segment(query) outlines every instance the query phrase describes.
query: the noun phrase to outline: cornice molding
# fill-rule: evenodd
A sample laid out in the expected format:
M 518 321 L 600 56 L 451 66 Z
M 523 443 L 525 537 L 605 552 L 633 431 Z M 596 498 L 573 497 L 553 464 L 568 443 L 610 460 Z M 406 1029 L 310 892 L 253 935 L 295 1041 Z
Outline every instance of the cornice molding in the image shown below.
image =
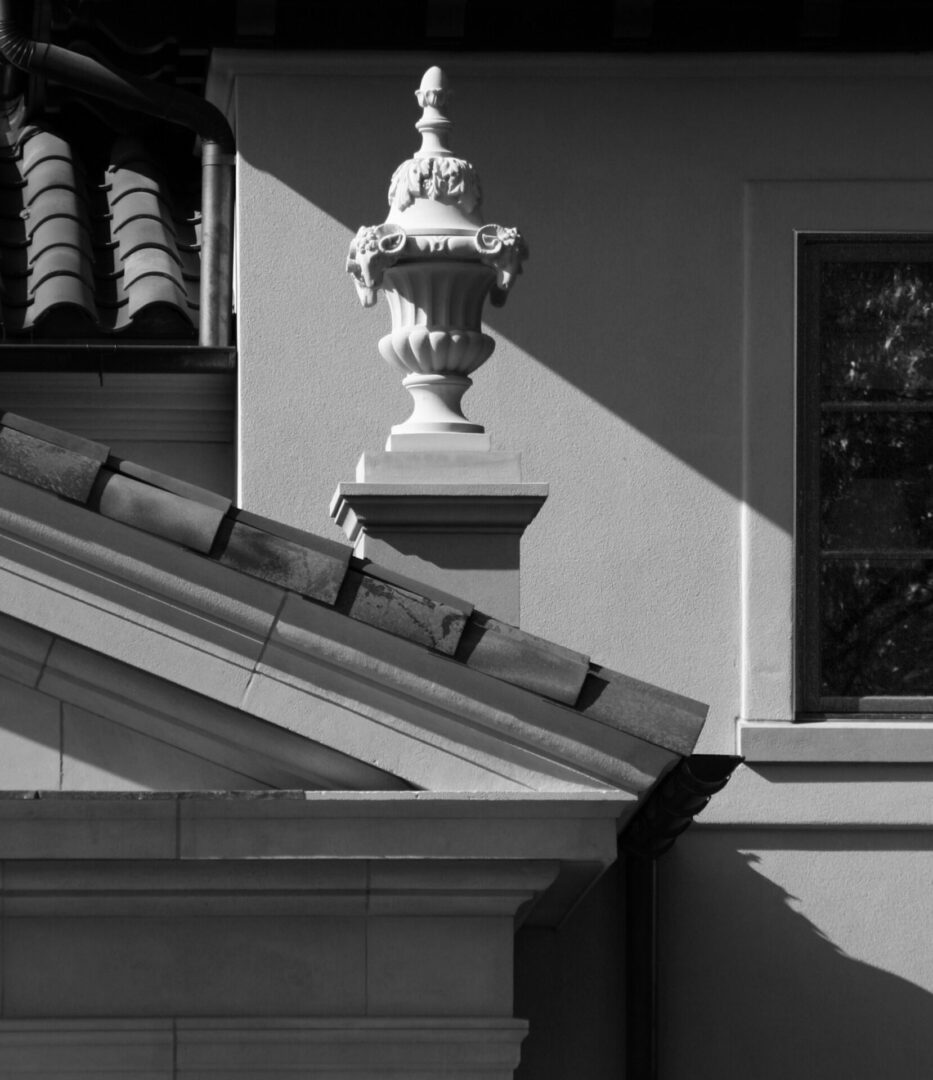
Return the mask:
M 355 544 L 362 533 L 399 532 L 505 533 L 522 534 L 540 510 L 548 496 L 548 485 L 531 483 L 507 484 L 421 484 L 340 483 L 331 502 L 330 515 L 344 531 L 350 542 Z
M 905 79 L 933 79 L 933 55 L 879 54 L 734 53 L 625 55 L 583 54 L 446 53 L 439 51 L 430 57 L 458 82 L 495 76 L 513 80 L 540 77 L 550 79 L 672 79 L 846 78 L 870 76 Z M 222 110 L 232 124 L 235 120 L 235 83 L 238 78 L 270 75 L 307 77 L 356 78 L 363 76 L 410 76 L 424 67 L 424 53 L 325 52 L 217 49 L 212 53 L 205 96 Z
M 0 480 L 0 588 L 8 615 L 337 750 L 419 787 L 453 790 L 564 790 L 606 788 L 640 794 L 651 787 L 680 754 L 470 668 L 447 657 L 169 543 L 4 476 Z
M 33 1080 L 37 1076 L 93 1077 L 118 1074 L 125 1080 L 146 1080 L 177 1075 L 226 1078 L 233 1075 L 270 1080 L 291 1080 L 297 1075 L 378 1075 L 386 1071 L 386 1062 L 404 1063 L 404 1074 L 439 1075 L 470 1080 L 478 1075 L 494 1080 L 512 1077 L 529 1024 L 526 1020 L 487 1016 L 465 1018 L 336 1016 L 324 1018 L 248 1017 L 180 1019 L 0 1020 L 0 1072 L 6 1080 Z

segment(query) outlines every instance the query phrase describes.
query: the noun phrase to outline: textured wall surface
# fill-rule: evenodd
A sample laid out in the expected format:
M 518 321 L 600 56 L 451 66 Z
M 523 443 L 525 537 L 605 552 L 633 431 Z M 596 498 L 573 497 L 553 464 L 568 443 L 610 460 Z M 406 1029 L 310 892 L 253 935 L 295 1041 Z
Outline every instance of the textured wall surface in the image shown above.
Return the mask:
M 929 1075 L 933 1051 L 929 1020 L 933 1006 L 933 973 L 929 945 L 933 929 L 933 913 L 927 900 L 933 877 L 933 837 L 930 832 L 859 830 L 841 835 L 819 830 L 729 831 L 697 829 L 681 842 L 663 866 L 662 903 L 660 1074 L 667 1079 L 689 1075 L 700 1080 L 750 1076 L 770 1080 L 791 1075 L 804 1080 L 841 1076 L 862 1080 L 885 1076 L 916 1080 Z
M 628 673 L 711 703 L 703 750 L 730 751 L 741 692 L 741 546 L 743 351 L 747 195 L 750 181 L 839 181 L 933 176 L 933 150 L 909 134 L 923 127 L 933 95 L 933 82 L 898 60 L 904 78 L 870 75 L 870 64 L 821 68 L 799 60 L 655 62 L 519 64 L 506 60 L 450 63 L 454 91 L 452 148 L 474 162 L 484 182 L 486 220 L 519 225 L 529 240 L 532 256 L 505 309 L 486 311 L 498 347 L 466 399 L 467 414 L 486 424 L 495 447 L 523 451 L 526 479 L 551 483 L 551 497 L 523 540 L 522 621 L 528 630 L 596 654 Z M 385 219 L 388 176 L 417 147 L 415 89 L 423 61 L 365 61 L 285 76 L 246 72 L 235 79 L 235 106 L 240 153 L 239 254 L 241 501 L 247 508 L 333 535 L 326 508 L 338 481 L 350 479 L 360 452 L 381 449 L 389 428 L 408 414 L 408 395 L 375 349 L 390 322 L 384 300 L 364 312 L 343 269 L 347 244 L 356 227 Z M 792 505 L 761 494 L 749 512 L 760 517 L 775 546 L 791 532 Z M 774 400 L 777 430 L 793 448 L 792 397 Z M 793 355 L 780 357 L 793 395 Z M 793 327 L 784 298 L 772 317 Z
M 467 414 L 488 426 L 495 448 L 523 451 L 526 480 L 550 482 L 551 497 L 523 541 L 522 625 L 535 633 L 596 654 L 624 672 L 711 703 L 701 751 L 734 752 L 736 718 L 789 720 L 791 693 L 794 394 L 793 229 L 931 230 L 933 147 L 921 138 L 933 100 L 933 69 L 923 58 L 665 58 L 614 61 L 458 59 L 448 65 L 455 91 L 452 147 L 476 165 L 484 181 L 486 220 L 521 226 L 533 255 L 505 310 L 486 312 L 498 348 L 465 401 Z M 931 1016 L 929 772 L 893 748 L 875 755 L 875 767 L 819 763 L 784 769 L 748 769 L 713 817 L 716 829 L 687 834 L 661 873 L 661 1077 L 925 1077 L 932 1059 Z M 364 312 L 341 268 L 355 228 L 383 220 L 389 174 L 417 145 L 413 97 L 422 60 L 301 61 L 256 61 L 236 79 L 234 99 L 240 149 L 239 266 L 241 501 L 246 507 L 327 534 L 329 498 L 363 451 L 381 449 L 390 426 L 408 415 L 407 395 L 375 349 L 389 322 L 384 302 Z

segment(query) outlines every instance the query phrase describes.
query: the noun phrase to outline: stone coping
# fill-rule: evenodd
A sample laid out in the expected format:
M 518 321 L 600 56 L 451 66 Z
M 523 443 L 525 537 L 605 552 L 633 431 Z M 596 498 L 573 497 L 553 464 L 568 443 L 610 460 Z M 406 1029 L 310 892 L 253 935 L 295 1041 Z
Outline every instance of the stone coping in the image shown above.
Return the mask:
M 520 1046 L 529 1028 L 526 1020 L 497 1016 L 329 1016 L 325 1018 L 248 1015 L 236 1018 L 184 1016 L 172 1018 L 0 1019 L 0 1071 L 6 1080 L 33 1080 L 38 1076 L 118 1076 L 127 1080 L 171 1080 L 182 1077 L 235 1077 L 241 1080 L 273 1080 L 313 1075 L 317 1077 L 423 1076 L 494 1080 L 509 1080 L 518 1064 Z
M 619 825 L 634 812 L 639 800 L 615 792 L 583 798 L 564 793 L 559 797 L 503 797 L 498 793 L 481 798 L 410 792 L 384 793 L 293 793 L 284 797 L 242 797 L 235 794 L 157 793 L 150 798 L 138 793 L 28 792 L 0 797 L 0 860 L 143 861 L 164 862 L 265 860 L 422 860 L 492 864 L 502 860 L 583 864 L 597 874 L 615 860 Z
M 115 456 L 104 445 L 8 412 L 0 416 L 0 474 L 81 508 L 89 521 L 104 519 L 169 543 L 179 552 L 196 553 L 207 567 L 224 568 L 245 581 L 273 587 L 260 606 L 277 605 L 283 648 L 304 651 L 312 608 L 330 609 L 346 624 L 361 624 L 455 661 L 456 665 L 514 687 L 592 721 L 590 730 L 607 727 L 676 756 L 692 752 L 708 711 L 704 705 L 591 663 L 588 657 L 475 611 L 471 603 L 352 555 L 351 548 L 236 508 L 227 498 Z M 158 560 L 168 567 L 172 557 L 167 553 Z

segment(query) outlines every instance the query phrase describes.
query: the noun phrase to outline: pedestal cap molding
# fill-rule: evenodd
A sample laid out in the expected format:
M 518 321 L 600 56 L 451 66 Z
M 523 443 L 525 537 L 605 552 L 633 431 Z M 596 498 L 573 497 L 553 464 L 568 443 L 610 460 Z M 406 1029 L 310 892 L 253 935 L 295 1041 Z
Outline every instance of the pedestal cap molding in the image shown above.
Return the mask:
M 394 531 L 429 532 L 523 533 L 542 507 L 548 496 L 548 485 L 531 483 L 500 484 L 389 484 L 340 483 L 331 503 L 330 514 L 354 545 L 367 529 L 390 529 Z

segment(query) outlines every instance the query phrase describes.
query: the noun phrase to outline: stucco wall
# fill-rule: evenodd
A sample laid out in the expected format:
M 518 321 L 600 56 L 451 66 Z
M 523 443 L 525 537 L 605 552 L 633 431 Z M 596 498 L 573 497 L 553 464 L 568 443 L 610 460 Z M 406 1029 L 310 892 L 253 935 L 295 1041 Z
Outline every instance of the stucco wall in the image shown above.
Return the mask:
M 933 100 L 933 65 L 921 58 L 657 58 L 613 60 L 452 59 L 454 149 L 475 163 L 484 181 L 486 220 L 521 226 L 533 255 L 505 310 L 487 312 L 498 347 L 467 398 L 467 413 L 487 425 L 495 447 L 523 451 L 527 480 L 550 482 L 552 494 L 523 545 L 522 624 L 529 630 L 591 653 L 603 663 L 711 704 L 701 751 L 734 752 L 737 720 L 792 720 L 794 356 L 794 230 L 933 230 L 933 145 L 923 137 Z M 930 820 L 914 811 L 928 796 L 924 743 L 907 752 L 895 740 L 871 751 L 874 766 L 831 764 L 835 750 L 791 770 L 756 761 L 715 818 L 715 830 L 685 836 L 662 870 L 662 1076 L 925 1076 L 933 1059 L 930 1013 Z M 364 312 L 342 270 L 348 241 L 358 226 L 383 221 L 388 176 L 417 146 L 413 97 L 424 59 L 267 57 L 221 59 L 217 94 L 235 114 L 239 144 L 240 500 L 251 509 L 327 534 L 329 499 L 363 451 L 381 449 L 390 426 L 408 415 L 407 395 L 375 349 L 389 322 L 385 304 Z
M 26 791 L 227 790 L 257 789 L 267 786 L 261 782 L 118 723 L 33 688 L 0 676 L 0 789 Z
M 551 483 L 551 498 L 524 538 L 522 619 L 525 628 L 590 652 L 609 665 L 711 703 L 711 718 L 702 750 L 732 750 L 734 717 L 741 714 L 743 407 L 746 256 L 755 239 L 746 216 L 758 181 L 805 181 L 817 196 L 826 180 L 917 178 L 933 175 L 933 150 L 914 135 L 927 121 L 933 80 L 905 77 L 866 77 L 803 63 L 662 60 L 577 63 L 450 62 L 455 92 L 453 147 L 476 163 L 484 182 L 486 219 L 520 225 L 531 245 L 532 259 L 505 309 L 487 312 L 498 346 L 467 398 L 467 411 L 486 425 L 497 447 L 523 451 L 527 478 Z M 388 176 L 417 146 L 413 92 L 423 61 L 301 61 L 290 76 L 288 58 L 262 61 L 254 58 L 232 87 L 239 145 L 240 497 L 251 509 L 336 535 L 326 509 L 338 481 L 351 479 L 360 452 L 381 449 L 390 426 L 408 415 L 408 397 L 375 348 L 389 324 L 385 304 L 363 311 L 343 268 L 348 241 L 358 225 L 383 221 Z M 769 428 L 758 448 L 785 473 L 793 464 L 793 355 L 772 357 L 784 378 L 765 395 Z M 749 508 L 774 551 L 786 551 L 794 499 L 764 482 Z M 793 327 L 787 296 L 763 316 Z M 793 260 L 793 218 L 783 234 L 783 258 Z M 791 603 L 783 579 L 775 590 L 783 620 Z M 869 198 L 862 227 L 871 227 Z
M 829 1078 L 921 1080 L 929 1075 L 933 1054 L 929 1020 L 933 1006 L 933 969 L 929 945 L 933 931 L 928 889 L 933 881 L 933 834 L 929 831 L 863 829 L 841 834 L 819 830 L 698 830 L 683 839 L 662 866 L 661 1011 L 659 1050 L 661 1077 L 730 1078 L 825 1080 Z

